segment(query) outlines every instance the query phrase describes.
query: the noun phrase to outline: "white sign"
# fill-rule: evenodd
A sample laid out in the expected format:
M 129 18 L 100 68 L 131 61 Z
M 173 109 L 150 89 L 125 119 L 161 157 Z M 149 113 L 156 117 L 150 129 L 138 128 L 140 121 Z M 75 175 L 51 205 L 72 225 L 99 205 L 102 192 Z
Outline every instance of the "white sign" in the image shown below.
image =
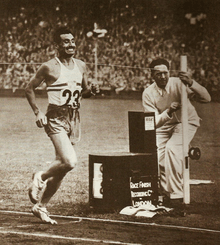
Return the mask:
M 154 121 L 154 117 L 152 116 L 148 116 L 150 117 L 145 117 L 145 131 L 148 131 L 156 129 L 155 128 Z
M 94 198 L 102 199 L 103 197 L 103 189 L 102 185 L 103 179 L 103 167 L 102 163 L 94 163 L 94 167 L 93 171 L 94 169 L 93 185 L 93 194 Z

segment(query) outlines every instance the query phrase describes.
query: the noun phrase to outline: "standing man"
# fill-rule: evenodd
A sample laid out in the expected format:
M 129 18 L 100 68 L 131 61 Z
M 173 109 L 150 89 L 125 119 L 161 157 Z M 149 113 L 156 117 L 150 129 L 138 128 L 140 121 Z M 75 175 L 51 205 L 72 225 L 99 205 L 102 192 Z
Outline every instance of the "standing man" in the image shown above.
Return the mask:
M 70 138 L 79 129 L 74 128 L 79 124 L 79 110 L 81 97 L 86 98 L 99 91 L 98 85 L 93 85 L 90 90 L 87 84 L 86 68 L 85 63 L 80 60 L 74 58 L 76 46 L 74 37 L 70 30 L 65 27 L 61 27 L 55 31 L 54 36 L 55 47 L 58 52 L 58 56 L 42 64 L 25 89 L 27 99 L 36 117 L 36 125 L 41 128 L 44 127 L 47 134 L 50 138 L 55 148 L 56 158 L 51 167 L 46 171 L 42 171 L 38 172 L 33 175 L 33 183 L 29 190 L 29 196 L 31 201 L 35 204 L 32 209 L 34 215 L 47 223 L 56 224 L 57 222 L 49 217 L 46 206 L 49 201 L 58 189 L 64 177 L 69 171 L 73 169 L 77 161 L 76 153 L 73 147 L 74 142 L 71 142 Z M 46 82 L 46 87 L 49 104 L 46 115 L 41 111 L 36 102 L 35 90 L 42 82 Z
M 201 102 L 210 102 L 211 98 L 207 90 L 191 78 L 187 72 L 179 72 L 179 77 L 169 77 L 169 62 L 161 57 L 152 61 L 150 65 L 152 80 L 155 82 L 145 89 L 142 96 L 142 100 L 145 112 L 155 112 L 156 130 L 158 153 L 158 161 L 159 167 L 161 192 L 171 200 L 174 199 L 178 199 L 182 201 L 183 197 L 183 173 L 182 168 L 183 164 L 182 155 L 182 133 L 181 110 L 181 83 L 184 83 L 187 87 L 188 101 L 187 99 L 188 115 L 188 143 L 190 143 L 200 125 L 200 120 L 194 107 L 190 102 L 190 98 L 195 97 Z

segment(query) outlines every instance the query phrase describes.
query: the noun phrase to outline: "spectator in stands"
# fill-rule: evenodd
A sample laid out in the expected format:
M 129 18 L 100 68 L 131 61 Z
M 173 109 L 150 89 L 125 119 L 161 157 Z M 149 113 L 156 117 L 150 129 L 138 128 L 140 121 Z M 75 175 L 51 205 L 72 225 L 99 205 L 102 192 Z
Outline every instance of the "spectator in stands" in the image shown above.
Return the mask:
M 179 71 L 179 57 L 183 51 L 187 51 L 189 57 L 189 65 L 194 73 L 194 67 L 203 67 L 204 71 L 203 74 L 196 74 L 199 81 L 203 81 L 204 86 L 209 86 L 209 90 L 215 89 L 220 86 L 219 73 L 213 70 L 219 71 L 219 65 L 218 57 L 219 43 L 218 41 L 219 31 L 216 27 L 216 31 L 211 28 L 205 28 L 207 24 L 206 17 L 203 12 L 196 16 L 186 13 L 186 18 L 183 14 L 181 22 L 175 22 L 171 16 L 165 12 L 157 16 L 146 16 L 145 9 L 141 5 L 136 8 L 132 7 L 128 4 L 120 9 L 121 15 L 114 20 L 109 13 L 105 13 L 103 21 L 107 27 L 108 33 L 105 38 L 99 40 L 98 59 L 98 63 L 108 65 L 117 66 L 119 70 L 124 73 L 125 69 L 147 69 L 152 58 L 163 56 L 172 61 L 172 70 Z M 76 57 L 81 59 L 90 64 L 94 63 L 94 43 L 90 40 L 88 45 L 88 41 L 86 35 L 87 30 L 91 30 L 91 21 L 81 20 L 68 11 L 69 6 L 67 1 L 62 5 L 53 5 L 42 10 L 41 0 L 38 5 L 32 4 L 28 4 L 13 11 L 3 11 L 0 28 L 0 59 L 2 63 L 41 63 L 53 57 L 54 55 L 54 48 L 50 41 L 50 35 L 53 25 L 62 24 L 73 27 L 76 32 L 77 44 L 78 48 Z M 147 74 L 146 78 L 148 80 L 142 83 L 137 82 L 135 86 L 131 85 L 137 76 L 133 73 L 127 81 L 126 89 L 138 89 L 143 90 L 145 85 L 151 83 Z M 99 77 L 107 76 L 105 72 L 99 65 L 98 68 Z M 90 11 L 85 19 L 93 20 L 93 13 Z M 94 66 L 90 65 L 91 76 L 94 76 Z M 109 81 L 109 86 L 118 87 L 117 83 L 113 85 L 113 81 Z M 194 28 L 193 39 L 189 33 Z M 6 74 L 7 67 L 3 66 L 3 73 Z M 208 82 L 210 75 L 213 83 Z M 192 24 L 191 18 L 196 24 Z M 211 58 L 209 57 L 215 57 L 217 60 Z

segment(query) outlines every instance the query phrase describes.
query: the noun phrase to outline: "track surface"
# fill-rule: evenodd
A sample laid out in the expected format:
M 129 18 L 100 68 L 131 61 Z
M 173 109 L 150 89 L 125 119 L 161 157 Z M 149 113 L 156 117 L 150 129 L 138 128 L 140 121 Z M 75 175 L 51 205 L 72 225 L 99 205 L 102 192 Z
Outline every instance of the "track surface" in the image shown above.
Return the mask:
M 108 244 L 184 244 L 209 244 L 217 244 L 220 240 L 220 231 L 200 229 L 193 229 L 185 227 L 175 226 L 162 226 L 151 223 L 147 224 L 136 222 L 111 222 L 111 220 L 98 220 L 75 217 L 53 217 L 58 221 L 58 225 L 54 226 L 42 223 L 37 219 L 28 213 L 13 213 L 1 212 L 0 215 L 1 219 L 0 236 L 1 244 L 97 244 L 101 243 Z

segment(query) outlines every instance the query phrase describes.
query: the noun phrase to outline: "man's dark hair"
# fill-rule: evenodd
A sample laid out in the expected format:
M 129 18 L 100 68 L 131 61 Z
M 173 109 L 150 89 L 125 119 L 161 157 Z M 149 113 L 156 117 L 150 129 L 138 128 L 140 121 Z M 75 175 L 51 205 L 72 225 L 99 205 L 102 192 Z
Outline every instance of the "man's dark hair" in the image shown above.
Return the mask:
M 59 44 L 61 40 L 60 35 L 65 34 L 71 34 L 73 35 L 71 30 L 68 28 L 64 26 L 65 27 L 61 26 L 63 27 L 58 27 L 54 32 L 53 37 L 53 41 L 58 44 Z
M 151 62 L 149 68 L 150 66 L 151 72 L 151 74 L 154 70 L 154 67 L 159 65 L 163 65 L 167 66 L 167 67 L 169 71 L 169 64 L 168 60 L 167 60 L 163 58 L 158 58 L 156 59 Z

